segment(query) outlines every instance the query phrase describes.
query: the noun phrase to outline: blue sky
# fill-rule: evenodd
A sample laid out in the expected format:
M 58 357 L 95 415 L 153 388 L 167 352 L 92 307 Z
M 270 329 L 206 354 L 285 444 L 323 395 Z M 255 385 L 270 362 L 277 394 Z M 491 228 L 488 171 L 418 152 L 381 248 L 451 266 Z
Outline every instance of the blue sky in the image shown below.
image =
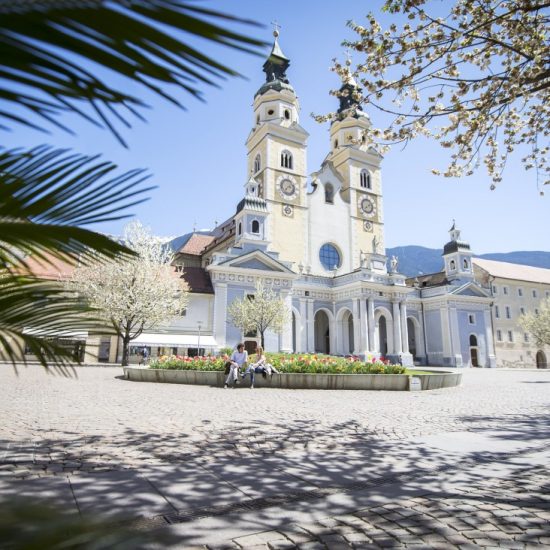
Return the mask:
M 247 174 L 245 141 L 253 123 L 252 106 L 253 96 L 265 78 L 261 68 L 265 59 L 203 44 L 203 48 L 248 78 L 221 81 L 221 89 L 204 88 L 206 104 L 181 94 L 188 111 L 182 111 L 159 99 L 141 94 L 151 104 L 146 123 L 135 121 L 132 129 L 123 132 L 130 149 L 124 149 L 108 132 L 98 130 L 83 121 L 70 119 L 78 134 L 76 138 L 57 131 L 48 136 L 22 129 L 4 135 L 3 143 L 10 147 L 47 143 L 90 154 L 101 153 L 124 169 L 147 167 L 153 175 L 152 182 L 158 186 L 147 203 L 132 210 L 157 235 L 180 235 L 194 228 L 210 228 L 232 215 L 242 195 Z M 446 242 L 453 217 L 476 253 L 522 250 L 549 250 L 550 221 L 549 210 L 550 192 L 540 197 L 532 174 L 523 170 L 517 157 L 510 162 L 503 181 L 495 191 L 489 191 L 490 181 L 483 169 L 467 179 L 445 179 L 431 175 L 430 169 L 444 167 L 445 153 L 436 143 L 423 140 L 389 152 L 383 163 L 383 182 L 386 246 L 417 245 L 438 248 Z M 309 115 L 331 112 L 338 102 L 328 91 L 339 86 L 338 78 L 329 70 L 333 57 L 345 58 L 341 41 L 353 36 L 345 24 L 350 18 L 360 22 L 369 8 L 388 24 L 390 15 L 379 15 L 380 1 L 360 2 L 356 0 L 293 0 L 234 1 L 204 1 L 203 5 L 262 22 L 266 28 L 233 27 L 269 41 L 273 40 L 270 21 L 277 20 L 281 26 L 280 46 L 292 62 L 287 74 L 299 97 L 301 108 L 301 123 L 310 134 L 308 145 L 308 174 L 316 171 L 329 149 L 328 126 L 316 123 Z M 119 233 L 123 223 L 114 223 L 101 226 L 102 231 Z

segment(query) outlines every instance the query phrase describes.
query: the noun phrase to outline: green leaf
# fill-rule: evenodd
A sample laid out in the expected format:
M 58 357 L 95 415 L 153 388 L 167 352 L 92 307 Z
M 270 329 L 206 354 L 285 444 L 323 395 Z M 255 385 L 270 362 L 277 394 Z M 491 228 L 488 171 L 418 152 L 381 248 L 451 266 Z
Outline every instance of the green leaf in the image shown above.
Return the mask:
M 216 44 L 258 55 L 266 43 L 226 28 L 228 24 L 258 25 L 251 21 L 215 11 L 201 8 L 192 3 L 179 0 L 120 0 L 116 1 L 28 2 L 22 3 L 18 0 L 0 0 L 0 106 L 0 127 L 9 128 L 15 123 L 43 129 L 50 123 L 68 130 L 58 120 L 63 113 L 72 112 L 109 128 L 123 144 L 122 138 L 115 127 L 116 121 L 129 126 L 128 115 L 141 117 L 139 113 L 146 105 L 139 97 L 128 92 L 132 87 L 125 84 L 115 85 L 99 75 L 99 67 L 123 77 L 181 107 L 181 103 L 174 91 L 178 88 L 200 99 L 202 85 L 215 85 L 215 81 L 230 76 L 239 76 L 237 72 L 190 45 L 189 38 L 204 39 Z
M 111 258 L 121 253 L 133 254 L 120 243 L 102 234 L 94 232 L 82 226 L 129 217 L 120 211 L 147 200 L 142 195 L 154 187 L 143 187 L 142 183 L 149 177 L 143 170 L 133 170 L 114 177 L 116 166 L 110 162 L 100 161 L 98 157 L 87 156 L 42 146 L 27 150 L 5 150 L 0 152 L 0 265 L 13 271 L 26 264 L 25 257 L 30 256 L 40 259 L 47 263 L 55 259 L 72 262 L 85 261 L 91 256 L 102 256 Z
M 25 347 L 29 350 L 44 367 L 54 366 L 64 374 L 71 372 L 66 367 L 79 360 L 60 344 L 58 338 L 71 338 L 77 333 L 97 331 L 100 323 L 99 319 L 93 315 L 93 310 L 74 294 L 67 293 L 61 282 L 47 281 L 32 277 L 19 276 L 5 273 L 0 278 L 0 359 L 10 361 L 14 365 L 22 360 L 26 364 Z M 101 333 L 108 332 L 102 328 Z

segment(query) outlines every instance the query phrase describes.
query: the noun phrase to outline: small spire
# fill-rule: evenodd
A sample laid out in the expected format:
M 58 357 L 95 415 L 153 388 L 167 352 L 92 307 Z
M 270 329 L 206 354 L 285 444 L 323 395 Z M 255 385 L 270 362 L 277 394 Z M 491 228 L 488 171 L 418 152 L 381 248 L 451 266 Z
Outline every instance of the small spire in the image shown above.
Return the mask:
M 453 221 L 452 226 L 449 231 L 454 231 L 456 228 L 456 223 L 455 219 L 451 220 Z
M 266 82 L 269 82 L 277 80 L 288 84 L 288 80 L 286 76 L 286 71 L 290 64 L 289 58 L 284 55 L 278 41 L 280 25 L 276 22 L 273 22 L 274 28 L 273 34 L 274 38 L 273 46 L 270 55 L 264 64 L 263 69 L 266 75 Z
M 339 99 L 340 105 L 337 113 L 347 117 L 351 111 L 355 117 L 362 116 L 366 116 L 363 112 L 360 102 L 357 98 L 357 94 L 360 94 L 361 90 L 355 79 L 351 70 L 351 53 L 347 48 L 345 67 L 342 76 L 342 85 L 339 91 Z

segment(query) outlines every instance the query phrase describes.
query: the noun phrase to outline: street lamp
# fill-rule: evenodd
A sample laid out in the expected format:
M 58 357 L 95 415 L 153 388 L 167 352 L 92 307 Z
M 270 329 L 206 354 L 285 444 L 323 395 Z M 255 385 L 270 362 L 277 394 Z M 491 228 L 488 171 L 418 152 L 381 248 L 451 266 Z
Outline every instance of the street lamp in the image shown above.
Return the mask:
M 202 321 L 198 321 L 197 323 L 198 327 L 198 334 L 197 351 L 197 355 L 200 356 L 200 340 L 202 324 Z

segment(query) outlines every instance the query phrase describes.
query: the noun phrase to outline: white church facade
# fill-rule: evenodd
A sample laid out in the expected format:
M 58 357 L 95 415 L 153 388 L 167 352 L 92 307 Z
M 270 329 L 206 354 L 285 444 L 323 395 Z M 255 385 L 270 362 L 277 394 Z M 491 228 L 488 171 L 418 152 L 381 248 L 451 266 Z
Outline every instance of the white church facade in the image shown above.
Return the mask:
M 258 278 L 278 292 L 293 315 L 281 334 L 266 334 L 266 351 L 321 353 L 383 357 L 406 364 L 414 363 L 463 367 L 473 362 L 481 366 L 494 366 L 494 347 L 491 330 L 490 293 L 474 280 L 469 246 L 459 241 L 460 232 L 453 226 L 444 254 L 445 268 L 440 277 L 411 281 L 398 272 L 397 260 L 385 257 L 381 155 L 363 142 L 363 131 L 371 122 L 354 99 L 355 82 L 350 78 L 342 86 L 337 120 L 332 123 L 328 153 L 320 168 L 309 176 L 306 172 L 307 133 L 299 124 L 299 102 L 286 74 L 290 62 L 281 49 L 276 35 L 271 54 L 262 67 L 267 78 L 254 97 L 252 128 L 246 142 L 249 179 L 234 215 L 211 232 L 195 232 L 175 240 L 176 264 L 193 291 L 186 315 L 169 326 L 139 337 L 134 345 L 160 346 L 181 353 L 184 339 L 198 333 L 197 347 L 216 350 L 242 341 L 252 351 L 260 339 L 254 334 L 244 334 L 227 320 L 227 309 L 233 300 L 253 294 Z

